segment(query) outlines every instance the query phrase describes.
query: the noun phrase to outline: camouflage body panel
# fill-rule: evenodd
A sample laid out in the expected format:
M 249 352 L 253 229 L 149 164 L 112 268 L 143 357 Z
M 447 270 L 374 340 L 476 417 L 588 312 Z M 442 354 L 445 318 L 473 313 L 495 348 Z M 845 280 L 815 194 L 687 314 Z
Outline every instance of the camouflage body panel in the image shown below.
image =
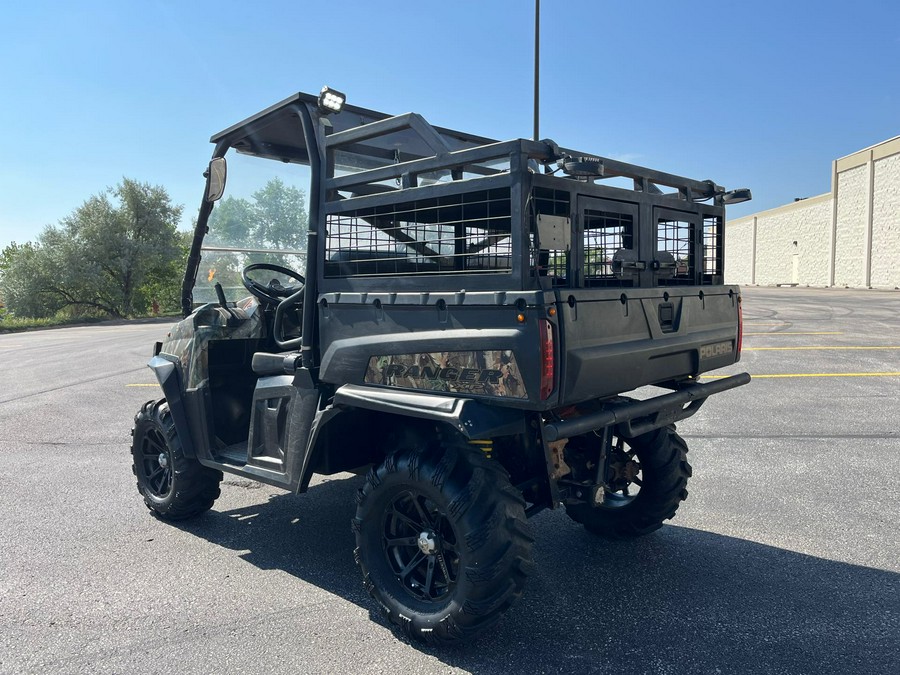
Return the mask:
M 509 350 L 491 350 L 487 351 L 460 351 L 373 356 L 369 359 L 364 382 L 402 388 L 439 392 L 525 399 L 527 394 L 522 377 L 513 352 Z
M 203 385 L 208 376 L 208 344 L 212 340 L 259 338 L 263 336 L 263 324 L 257 304 L 242 301 L 237 304 L 236 313 L 242 320 L 238 326 L 228 326 L 229 312 L 218 305 L 209 304 L 199 308 L 190 316 L 175 324 L 168 333 L 162 344 L 161 352 L 176 357 L 180 361 L 185 380 L 184 385 L 186 389 L 193 389 Z

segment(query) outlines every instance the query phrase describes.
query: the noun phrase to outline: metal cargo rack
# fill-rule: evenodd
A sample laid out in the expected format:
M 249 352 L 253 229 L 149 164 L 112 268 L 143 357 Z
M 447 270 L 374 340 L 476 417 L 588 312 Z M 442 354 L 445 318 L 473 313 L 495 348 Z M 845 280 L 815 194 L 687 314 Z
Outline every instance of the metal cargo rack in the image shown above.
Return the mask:
M 313 200 L 319 202 L 317 230 L 319 291 L 329 292 L 382 289 L 387 276 L 395 290 L 507 290 L 564 287 L 643 287 L 723 284 L 723 205 L 742 197 L 709 181 L 700 181 L 562 147 L 551 141 L 512 140 L 504 142 L 433 126 L 417 113 L 392 116 L 351 106 L 325 120 L 319 158 L 308 156 L 298 122 L 310 97 L 299 93 L 211 139 L 240 152 L 289 162 L 318 163 L 321 171 L 313 171 Z M 548 245 L 547 232 L 569 231 Z
M 640 277 L 653 275 L 656 286 L 722 284 L 724 189 L 709 181 L 697 181 L 602 157 L 596 157 L 559 147 L 555 143 L 520 140 L 484 143 L 458 149 L 418 114 L 406 114 L 327 135 L 325 160 L 330 171 L 324 182 L 327 234 L 323 243 L 325 285 L 342 287 L 341 280 L 353 278 L 354 288 L 363 280 L 387 276 L 404 285 L 446 287 L 446 275 L 466 275 L 465 288 L 554 286 L 621 287 L 645 285 Z M 539 216 L 562 217 L 565 228 L 575 224 L 565 248 L 544 248 L 534 226 Z M 654 221 L 652 247 L 664 253 L 656 267 L 634 249 L 639 222 Z M 608 185 L 612 179 L 630 179 L 631 186 Z M 584 197 L 609 200 L 581 206 Z M 427 277 L 441 275 L 437 283 Z

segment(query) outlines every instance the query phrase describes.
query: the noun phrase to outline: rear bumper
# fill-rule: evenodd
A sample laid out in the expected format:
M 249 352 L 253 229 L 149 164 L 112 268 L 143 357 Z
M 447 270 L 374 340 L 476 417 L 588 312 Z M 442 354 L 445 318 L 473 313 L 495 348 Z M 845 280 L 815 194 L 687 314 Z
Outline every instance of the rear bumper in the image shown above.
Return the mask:
M 545 441 L 554 441 L 575 436 L 606 427 L 615 425 L 620 436 L 633 437 L 693 416 L 709 396 L 749 383 L 752 377 L 747 373 L 743 373 L 705 384 L 689 384 L 674 392 L 642 401 L 625 401 L 608 404 L 601 410 L 570 419 L 544 424 L 543 435 Z

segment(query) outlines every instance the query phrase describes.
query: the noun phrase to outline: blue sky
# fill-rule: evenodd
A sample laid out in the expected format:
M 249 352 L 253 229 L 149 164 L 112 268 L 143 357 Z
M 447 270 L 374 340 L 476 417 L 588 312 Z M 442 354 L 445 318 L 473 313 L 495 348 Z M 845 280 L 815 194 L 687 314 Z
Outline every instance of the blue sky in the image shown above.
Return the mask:
M 315 92 L 325 83 L 346 92 L 351 103 L 390 113 L 420 112 L 432 123 L 501 139 L 532 136 L 533 0 L 343 2 L 120 1 L 83 0 L 74 3 L 35 1 L 3 4 L 0 55 L 0 244 L 33 240 L 46 224 L 55 224 L 91 196 L 127 177 L 164 186 L 176 203 L 185 205 L 185 226 L 196 212 L 203 187 L 202 172 L 211 152 L 210 135 L 295 92 Z M 900 134 L 900 2 L 606 2 L 586 0 L 542 0 L 541 134 L 563 145 L 733 187 L 751 186 L 755 201 L 730 209 L 732 217 L 829 191 L 830 160 Z

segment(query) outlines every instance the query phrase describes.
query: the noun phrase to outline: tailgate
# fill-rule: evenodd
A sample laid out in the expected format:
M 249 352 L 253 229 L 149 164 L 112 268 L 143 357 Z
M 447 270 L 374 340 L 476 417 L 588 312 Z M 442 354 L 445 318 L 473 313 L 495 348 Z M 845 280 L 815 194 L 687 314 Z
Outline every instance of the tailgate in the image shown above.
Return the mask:
M 561 343 L 560 405 L 615 395 L 646 385 L 684 378 L 729 365 L 738 360 L 739 289 L 735 286 L 717 286 L 713 288 L 685 287 L 638 289 L 582 289 L 560 290 L 557 302 Z

